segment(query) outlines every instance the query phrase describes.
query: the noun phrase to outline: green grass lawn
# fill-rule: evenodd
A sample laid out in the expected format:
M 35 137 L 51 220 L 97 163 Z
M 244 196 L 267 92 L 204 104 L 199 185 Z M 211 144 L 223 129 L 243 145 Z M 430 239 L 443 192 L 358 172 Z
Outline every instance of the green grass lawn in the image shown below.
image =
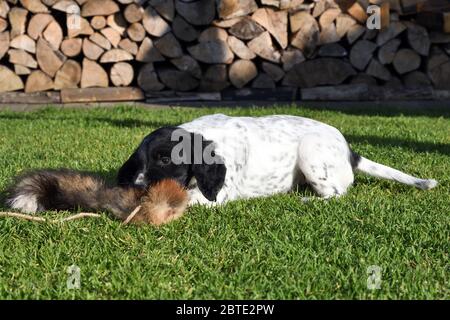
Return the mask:
M 124 107 L 111 109 L 75 110 L 48 109 L 26 113 L 0 112 L 0 190 L 4 190 L 13 176 L 25 169 L 47 167 L 66 167 L 91 171 L 113 180 L 116 171 L 145 135 L 157 127 L 185 122 L 201 115 L 218 112 L 234 115 L 294 114 L 321 120 L 340 129 L 348 139 L 355 151 L 371 159 L 422 177 L 437 179 L 441 184 L 432 191 L 423 191 L 388 181 L 357 175 L 355 184 L 346 196 L 338 200 L 301 202 L 300 197 L 312 194 L 308 190 L 268 198 L 234 202 L 217 208 L 192 207 L 182 219 L 161 228 L 125 226 L 108 218 L 78 220 L 63 224 L 35 223 L 9 218 L 0 218 L 0 298 L 67 299 L 77 298 L 98 299 L 335 299 L 419 299 L 428 298 L 449 299 L 450 187 L 450 122 L 448 117 L 413 115 L 365 115 L 287 107 L 259 109 L 255 108 L 214 108 L 194 109 L 180 108 L 153 110 Z M 367 268 L 373 265 L 381 267 L 381 289 L 367 290 Z M 81 270 L 81 289 L 67 289 L 67 267 L 77 265 Z M 65 213 L 48 212 L 44 216 L 54 218 Z M 1 209 L 6 209 L 0 195 Z

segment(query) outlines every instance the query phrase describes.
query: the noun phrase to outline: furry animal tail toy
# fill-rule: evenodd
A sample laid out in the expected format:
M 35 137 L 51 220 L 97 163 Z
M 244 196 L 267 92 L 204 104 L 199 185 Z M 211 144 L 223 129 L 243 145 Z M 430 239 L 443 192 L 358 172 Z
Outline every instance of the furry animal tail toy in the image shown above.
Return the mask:
M 79 208 L 90 211 L 108 211 L 115 217 L 127 223 L 160 225 L 181 217 L 188 204 L 188 196 L 186 190 L 175 181 L 169 179 L 161 181 L 147 189 L 127 187 L 110 186 L 102 179 L 91 174 L 65 169 L 54 170 L 50 169 L 30 171 L 18 177 L 8 192 L 6 203 L 10 208 L 30 214 L 48 210 L 71 210 Z

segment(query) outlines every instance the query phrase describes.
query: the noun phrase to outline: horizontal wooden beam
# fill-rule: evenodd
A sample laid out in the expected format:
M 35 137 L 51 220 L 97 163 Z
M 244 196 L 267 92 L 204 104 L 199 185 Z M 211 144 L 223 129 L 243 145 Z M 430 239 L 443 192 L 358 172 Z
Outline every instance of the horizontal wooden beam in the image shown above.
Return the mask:
M 59 92 L 37 92 L 33 93 L 15 92 L 7 92 L 3 93 L 0 93 L 0 103 L 5 104 L 44 104 L 42 105 L 49 104 L 57 104 L 61 103 L 61 98 Z
M 310 88 L 301 88 L 301 100 L 314 101 L 350 101 L 369 100 L 369 86 L 366 84 L 351 84 L 353 85 L 330 86 Z
M 77 103 L 96 103 L 144 101 L 151 104 L 180 103 L 205 103 L 206 107 L 209 103 L 232 102 L 237 105 L 244 104 L 250 101 L 283 102 L 308 101 L 407 101 L 432 100 L 448 100 L 450 96 L 450 90 L 435 90 L 431 86 L 413 87 L 402 87 L 374 86 L 362 83 L 356 84 L 329 86 L 322 86 L 310 88 L 301 88 L 283 87 L 275 89 L 257 89 L 253 88 L 239 89 L 228 89 L 222 92 L 185 92 L 163 91 L 143 94 L 141 90 L 133 87 L 111 88 L 65 89 L 60 92 L 48 92 L 30 93 L 12 92 L 0 94 L 0 104 L 5 105 L 47 105 L 51 104 L 55 105 Z
M 279 88 L 267 89 L 257 89 L 253 88 L 235 89 L 227 89 L 222 92 L 222 97 L 224 101 L 250 101 L 254 100 L 273 101 L 293 101 L 297 100 L 297 88 L 289 87 L 277 87 Z
M 393 88 L 385 86 L 370 86 L 366 84 L 358 84 L 354 85 L 326 86 L 325 87 L 307 88 L 301 89 L 301 100 L 304 101 L 392 101 L 423 100 L 434 100 L 433 90 L 431 86 L 426 86 L 415 88 L 409 88 L 405 87 L 401 88 Z
M 146 102 L 151 103 L 179 102 L 190 101 L 221 101 L 222 97 L 220 92 L 185 92 L 165 91 L 160 92 L 146 93 Z
M 142 90 L 138 88 L 132 87 L 110 87 L 106 88 L 93 88 L 77 89 L 79 88 L 71 89 L 61 89 L 61 103 L 100 102 L 139 101 L 145 100 L 145 96 Z

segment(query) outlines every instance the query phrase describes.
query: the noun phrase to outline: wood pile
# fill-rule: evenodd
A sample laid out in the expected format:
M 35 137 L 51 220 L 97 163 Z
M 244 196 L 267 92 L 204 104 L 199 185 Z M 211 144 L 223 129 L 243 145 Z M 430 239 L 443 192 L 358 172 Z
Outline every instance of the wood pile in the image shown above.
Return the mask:
M 61 95 L 72 101 L 79 95 L 81 101 L 89 101 L 93 91 L 82 91 L 88 88 L 115 88 L 114 90 L 102 89 L 101 94 L 106 99 L 109 94 L 119 100 L 124 100 L 126 96 L 142 99 L 143 95 L 132 88 L 139 88 L 151 96 L 158 92 L 173 92 L 178 97 L 187 97 L 179 92 L 220 92 L 232 89 L 253 89 L 257 92 L 271 92 L 284 88 L 346 87 L 350 85 L 383 86 L 390 89 L 395 88 L 433 87 L 439 89 L 450 90 L 450 1 L 446 0 L 133 0 L 0 0 L 0 92 L 19 91 L 34 93 L 49 91 L 62 91 Z M 366 27 L 372 15 L 368 7 L 378 5 L 382 28 L 378 30 Z M 327 96 L 322 89 L 318 91 L 304 91 L 310 95 L 317 93 Z M 201 98 L 218 96 L 196 94 Z M 166 99 L 167 95 L 157 95 L 161 99 Z

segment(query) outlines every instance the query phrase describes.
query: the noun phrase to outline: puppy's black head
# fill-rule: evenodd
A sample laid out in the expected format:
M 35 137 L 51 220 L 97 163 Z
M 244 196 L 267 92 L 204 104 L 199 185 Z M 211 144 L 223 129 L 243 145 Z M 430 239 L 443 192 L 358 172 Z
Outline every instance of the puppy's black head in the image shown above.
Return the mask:
M 188 132 L 178 127 L 163 127 L 146 136 L 137 149 L 119 170 L 118 177 L 118 184 L 124 186 L 136 186 L 145 188 L 163 179 L 171 178 L 177 181 L 182 185 L 187 187 L 192 178 L 196 179 L 198 188 L 208 200 L 215 201 L 218 193 L 222 187 L 224 182 L 226 172 L 226 168 L 220 158 L 215 153 L 212 142 L 204 140 L 202 136 Z M 209 161 L 203 158 L 203 155 L 210 155 L 216 161 Z

